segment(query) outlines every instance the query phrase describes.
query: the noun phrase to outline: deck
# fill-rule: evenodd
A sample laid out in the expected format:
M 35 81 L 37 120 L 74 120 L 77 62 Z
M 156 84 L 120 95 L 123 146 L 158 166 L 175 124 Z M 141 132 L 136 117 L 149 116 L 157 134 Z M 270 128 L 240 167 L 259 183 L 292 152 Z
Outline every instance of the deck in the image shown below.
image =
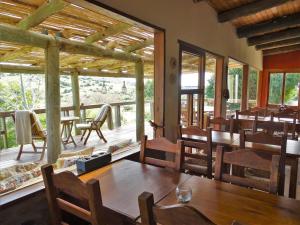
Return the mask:
M 129 125 L 123 126 L 113 130 L 103 130 L 103 134 L 107 140 L 107 143 L 105 143 L 97 136 L 96 132 L 92 132 L 90 137 L 86 145 L 83 144 L 83 141 L 80 141 L 80 136 L 74 136 L 74 139 L 77 145 L 76 147 L 72 144 L 65 145 L 67 147 L 62 147 L 62 151 L 74 151 L 83 149 L 89 147 L 95 147 L 95 151 L 107 150 L 109 146 L 119 143 L 122 141 L 130 139 L 135 143 L 136 129 L 135 124 L 131 124 Z M 36 161 L 38 161 L 40 157 L 40 154 L 27 154 L 29 153 L 22 154 L 21 158 L 18 162 L 16 159 L 19 149 L 19 147 L 15 147 L 11 148 L 5 149 L 0 150 L 0 168 L 4 167 L 8 164 L 10 165 L 15 164 Z M 152 137 L 152 129 L 147 123 L 145 126 L 145 133 L 150 137 Z M 32 146 L 30 145 L 24 146 L 24 151 L 32 151 Z M 47 153 L 45 153 L 44 161 L 46 159 Z

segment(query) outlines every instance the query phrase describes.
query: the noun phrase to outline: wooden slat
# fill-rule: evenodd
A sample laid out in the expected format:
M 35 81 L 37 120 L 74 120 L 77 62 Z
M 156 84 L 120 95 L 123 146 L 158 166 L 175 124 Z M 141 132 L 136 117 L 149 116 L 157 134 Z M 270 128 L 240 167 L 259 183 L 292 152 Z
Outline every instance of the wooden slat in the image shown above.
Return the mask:
M 284 46 L 286 47 L 275 48 L 271 49 L 263 50 L 263 54 L 264 56 L 271 55 L 280 54 L 296 51 L 300 50 L 300 44 L 296 44 L 298 45 Z

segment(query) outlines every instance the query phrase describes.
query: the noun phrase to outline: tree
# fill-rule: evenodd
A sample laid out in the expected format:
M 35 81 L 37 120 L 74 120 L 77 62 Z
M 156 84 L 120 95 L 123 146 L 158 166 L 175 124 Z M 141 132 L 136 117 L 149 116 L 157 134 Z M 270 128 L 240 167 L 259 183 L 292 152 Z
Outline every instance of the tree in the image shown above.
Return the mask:
M 145 95 L 145 99 L 148 100 L 153 100 L 154 94 L 154 80 L 152 79 L 148 79 L 145 84 L 144 91 Z

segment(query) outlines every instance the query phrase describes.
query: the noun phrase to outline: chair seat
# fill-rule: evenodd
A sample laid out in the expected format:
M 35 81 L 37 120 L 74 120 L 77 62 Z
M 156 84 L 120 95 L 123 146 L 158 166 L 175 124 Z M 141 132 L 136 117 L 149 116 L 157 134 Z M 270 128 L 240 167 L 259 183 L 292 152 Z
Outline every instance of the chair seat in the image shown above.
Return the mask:
M 87 129 L 91 128 L 91 124 L 89 123 L 85 124 L 76 124 L 76 128 L 79 129 Z

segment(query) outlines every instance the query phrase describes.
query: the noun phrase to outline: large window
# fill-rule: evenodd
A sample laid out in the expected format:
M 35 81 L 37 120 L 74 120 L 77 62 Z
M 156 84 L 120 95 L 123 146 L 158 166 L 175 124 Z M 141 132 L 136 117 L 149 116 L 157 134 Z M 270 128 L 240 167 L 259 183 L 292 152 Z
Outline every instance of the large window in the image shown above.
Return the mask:
M 204 112 L 205 112 L 213 116 L 214 112 L 215 98 L 215 91 L 216 71 L 216 67 L 217 61 L 216 57 L 210 54 L 206 53 L 205 58 L 205 87 L 204 106 Z
M 298 85 L 300 82 L 300 73 L 270 73 L 269 91 L 268 102 L 270 104 L 283 104 L 295 106 L 298 104 Z

